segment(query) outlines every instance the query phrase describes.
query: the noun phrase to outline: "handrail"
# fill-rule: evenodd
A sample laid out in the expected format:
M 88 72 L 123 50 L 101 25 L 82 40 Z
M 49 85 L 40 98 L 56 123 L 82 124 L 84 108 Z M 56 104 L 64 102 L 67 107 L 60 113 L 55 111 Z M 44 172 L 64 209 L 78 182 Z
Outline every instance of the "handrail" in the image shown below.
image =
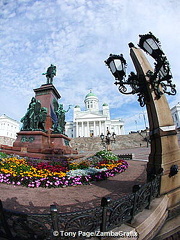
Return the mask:
M 101 201 L 101 205 L 97 207 L 80 211 L 63 213 L 58 213 L 56 205 L 50 205 L 50 213 L 44 214 L 32 214 L 12 211 L 2 207 L 2 203 L 0 200 L 0 235 L 5 238 L 13 240 L 30 240 L 37 239 L 41 240 L 62 239 L 75 239 L 71 234 L 76 234 L 80 233 L 79 239 L 86 239 L 85 233 L 98 231 L 101 232 L 106 232 L 118 227 L 124 223 L 131 222 L 136 214 L 142 211 L 146 208 L 149 208 L 150 202 L 155 198 L 159 196 L 161 174 L 156 176 L 150 181 L 142 186 L 138 185 L 134 185 L 132 193 L 113 201 L 109 198 L 103 197 Z

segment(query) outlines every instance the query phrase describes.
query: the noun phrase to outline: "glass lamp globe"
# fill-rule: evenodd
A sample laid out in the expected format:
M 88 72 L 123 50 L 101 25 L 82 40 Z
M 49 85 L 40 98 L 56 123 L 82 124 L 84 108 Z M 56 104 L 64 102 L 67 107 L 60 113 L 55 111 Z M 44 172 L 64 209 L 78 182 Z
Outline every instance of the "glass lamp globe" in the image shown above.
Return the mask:
M 138 44 L 141 49 L 142 49 L 155 59 L 157 59 L 155 60 L 161 59 L 162 55 L 164 54 L 161 48 L 160 47 L 160 43 L 158 39 L 151 33 L 143 35 L 139 35 L 140 37 L 139 44 Z
M 122 80 L 124 78 L 125 74 L 126 64 L 127 66 L 125 59 L 124 59 L 122 54 L 120 55 L 116 55 L 110 54 L 109 58 L 105 61 L 105 62 L 110 69 L 115 78 L 115 79 Z

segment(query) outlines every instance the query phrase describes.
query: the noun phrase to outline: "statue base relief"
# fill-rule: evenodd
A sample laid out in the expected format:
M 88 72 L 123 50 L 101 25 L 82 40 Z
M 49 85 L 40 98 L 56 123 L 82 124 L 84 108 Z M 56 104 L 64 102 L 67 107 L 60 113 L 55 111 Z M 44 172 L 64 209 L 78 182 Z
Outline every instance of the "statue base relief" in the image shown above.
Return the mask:
M 4 145 L 1 146 L 2 151 L 7 153 L 10 154 L 16 154 L 25 157 L 30 157 L 35 158 L 46 159 L 51 160 L 57 158 L 67 158 L 70 156 L 68 155 L 76 154 L 77 156 L 78 152 L 70 147 L 70 138 L 62 134 L 49 134 L 42 131 L 20 131 L 18 134 L 17 138 L 12 147 Z M 73 157 L 72 155 L 72 158 L 76 158 L 75 156 Z

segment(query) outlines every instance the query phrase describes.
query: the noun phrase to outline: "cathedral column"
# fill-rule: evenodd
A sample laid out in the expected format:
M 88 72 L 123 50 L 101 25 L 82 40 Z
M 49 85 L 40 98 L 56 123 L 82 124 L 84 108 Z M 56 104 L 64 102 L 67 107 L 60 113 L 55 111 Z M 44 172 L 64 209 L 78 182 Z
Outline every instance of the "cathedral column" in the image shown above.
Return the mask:
M 78 126 L 79 122 L 76 122 L 76 137 L 80 136 L 79 135 L 79 127 Z
M 83 137 L 84 135 L 84 125 L 82 120 L 81 125 L 81 135 L 79 136 Z
M 88 120 L 87 122 L 87 137 L 91 136 L 90 135 L 89 122 Z
M 85 130 L 86 124 L 84 123 L 87 123 L 83 121 L 82 124 L 83 132 L 82 136 L 85 137 L 86 133 L 86 128 Z
M 101 135 L 102 131 L 102 123 L 103 122 L 99 121 L 99 135 Z
M 96 122 L 94 120 L 94 136 L 96 136 Z
M 108 134 L 107 133 L 107 129 L 106 120 L 104 123 L 104 135 Z

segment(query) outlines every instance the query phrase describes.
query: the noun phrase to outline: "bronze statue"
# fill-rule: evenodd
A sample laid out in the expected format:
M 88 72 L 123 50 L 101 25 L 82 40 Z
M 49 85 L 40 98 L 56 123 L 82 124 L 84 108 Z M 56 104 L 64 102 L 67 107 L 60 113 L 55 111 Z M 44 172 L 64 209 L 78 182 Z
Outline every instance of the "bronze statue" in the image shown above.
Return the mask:
M 65 118 L 65 113 L 69 111 L 71 105 L 68 106 L 70 107 L 66 110 L 63 109 L 63 104 L 58 104 L 58 102 L 54 100 L 53 103 L 54 107 L 54 111 L 56 115 L 57 119 L 56 117 L 56 122 L 55 120 L 53 125 L 54 133 L 66 134 L 65 133 L 65 123 L 66 125 Z
M 66 125 L 65 118 L 65 113 L 69 111 L 70 107 L 70 106 L 69 104 L 69 108 L 66 110 L 63 109 L 63 104 L 59 104 L 59 107 L 57 111 L 56 112 L 59 122 L 59 125 L 61 129 L 61 133 L 64 134 L 65 134 L 65 123 Z
M 53 83 L 53 79 L 55 75 L 56 77 L 56 65 L 55 67 L 52 63 L 50 67 L 49 66 L 46 73 L 43 73 L 43 75 L 46 75 L 47 80 L 47 84 L 52 84 Z
M 41 104 L 39 100 L 38 100 L 34 97 L 32 98 L 26 113 L 24 117 L 21 120 L 21 121 L 23 124 L 22 128 L 20 129 L 23 131 L 30 131 L 45 130 L 45 128 L 44 126 L 47 114 L 47 108 L 43 107 L 41 109 Z

